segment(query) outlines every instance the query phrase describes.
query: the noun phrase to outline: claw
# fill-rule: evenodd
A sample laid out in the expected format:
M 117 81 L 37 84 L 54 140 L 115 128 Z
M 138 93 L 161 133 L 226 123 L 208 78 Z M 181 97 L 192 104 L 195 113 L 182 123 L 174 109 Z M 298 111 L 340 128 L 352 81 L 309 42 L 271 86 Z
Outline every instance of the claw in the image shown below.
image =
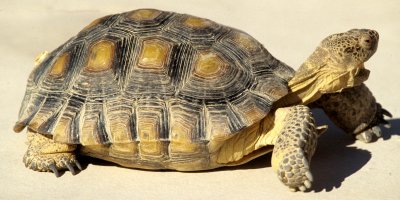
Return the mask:
M 305 176 L 306 176 L 308 180 L 312 182 L 313 181 L 313 177 L 311 173 L 312 172 L 307 171 L 305 174 Z
M 37 163 L 31 162 L 26 166 L 29 168 L 33 170 L 37 170 L 38 168 L 36 164 Z
M 56 167 L 54 163 L 52 165 L 51 163 L 48 167 L 55 175 L 56 177 L 60 177 L 60 174 Z
M 373 128 L 372 126 L 372 131 L 378 138 L 382 136 L 382 131 L 381 130 L 378 126 L 374 126 Z
M 381 110 L 382 114 L 388 117 L 392 118 L 393 117 L 391 113 L 385 109 L 383 108 L 381 108 Z
M 311 188 L 312 184 L 309 180 L 306 180 L 304 183 L 305 187 L 307 188 Z
M 77 168 L 81 171 L 82 171 L 82 167 L 80 163 L 79 164 L 78 160 L 75 160 L 75 164 Z
M 371 130 L 367 130 L 357 135 L 356 136 L 357 139 L 366 143 L 370 143 L 372 139 L 372 137 Z
M 74 168 L 71 164 L 72 163 L 63 161 L 65 166 L 66 166 L 71 173 L 71 174 L 75 175 L 76 173 L 75 169 Z
M 299 189 L 300 191 L 304 192 L 307 188 L 304 186 L 300 186 Z

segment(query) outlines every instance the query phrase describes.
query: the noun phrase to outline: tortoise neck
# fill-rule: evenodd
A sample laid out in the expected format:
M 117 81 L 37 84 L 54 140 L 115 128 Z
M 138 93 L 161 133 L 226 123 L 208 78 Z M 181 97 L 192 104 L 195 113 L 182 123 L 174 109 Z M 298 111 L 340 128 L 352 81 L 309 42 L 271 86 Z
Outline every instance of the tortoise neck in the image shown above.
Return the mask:
M 343 89 L 360 85 L 366 80 L 368 79 L 369 71 L 362 66 L 338 66 L 331 63 L 327 52 L 321 48 L 318 48 L 300 67 L 293 78 L 288 82 L 289 90 L 289 94 L 285 96 L 277 102 L 275 107 L 282 107 L 301 104 L 303 105 L 307 105 L 317 100 L 324 94 L 341 92 Z

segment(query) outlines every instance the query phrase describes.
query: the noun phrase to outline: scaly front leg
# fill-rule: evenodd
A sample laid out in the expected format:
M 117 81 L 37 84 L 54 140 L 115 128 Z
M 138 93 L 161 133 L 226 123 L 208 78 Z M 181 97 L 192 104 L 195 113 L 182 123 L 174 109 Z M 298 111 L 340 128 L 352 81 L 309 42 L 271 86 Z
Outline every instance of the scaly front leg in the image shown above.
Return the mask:
M 379 103 L 378 104 L 372 94 L 366 86 L 363 83 L 362 85 L 346 89 L 339 93 L 327 94 L 324 95 L 318 100 L 310 105 L 313 107 L 318 107 L 322 108 L 334 123 L 348 133 L 354 134 L 357 139 L 362 141 L 368 143 L 381 136 L 381 130 L 379 126 L 381 124 L 389 124 L 383 117 L 387 116 L 391 117 L 391 115 L 387 110 L 383 109 Z
M 272 167 L 276 172 L 279 179 L 293 191 L 299 190 L 304 191 L 311 186 L 313 179 L 310 169 L 310 165 L 311 159 L 315 151 L 319 134 L 323 132 L 324 129 L 317 129 L 312 115 L 309 108 L 305 106 L 300 105 L 286 108 L 281 108 L 276 111 L 276 114 L 285 116 L 282 129 L 277 137 L 273 152 L 271 163 Z

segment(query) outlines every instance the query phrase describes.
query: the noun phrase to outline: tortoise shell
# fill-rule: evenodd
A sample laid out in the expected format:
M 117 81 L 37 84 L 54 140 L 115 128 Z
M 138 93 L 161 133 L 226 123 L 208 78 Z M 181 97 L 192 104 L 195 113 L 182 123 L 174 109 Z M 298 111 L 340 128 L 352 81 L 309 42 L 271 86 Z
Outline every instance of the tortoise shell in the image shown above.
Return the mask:
M 162 155 L 171 151 L 193 151 L 206 148 L 208 142 L 217 138 L 229 138 L 244 128 L 251 126 L 265 117 L 271 109 L 273 103 L 288 93 L 287 83 L 294 74 L 293 69 L 276 59 L 256 40 L 244 32 L 218 24 L 210 20 L 187 15 L 150 9 L 142 9 L 103 17 L 94 21 L 65 43 L 53 51 L 34 69 L 29 78 L 26 92 L 19 115 L 19 119 L 14 128 L 18 133 L 27 126 L 32 130 L 48 136 L 61 143 L 89 145 L 127 143 L 139 143 L 143 153 Z

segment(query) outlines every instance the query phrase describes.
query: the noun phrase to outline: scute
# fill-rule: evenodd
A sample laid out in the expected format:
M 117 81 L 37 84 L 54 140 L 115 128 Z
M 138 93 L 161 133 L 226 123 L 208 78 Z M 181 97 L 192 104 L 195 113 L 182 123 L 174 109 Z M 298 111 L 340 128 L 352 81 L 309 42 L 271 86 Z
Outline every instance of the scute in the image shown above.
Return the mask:
M 54 140 L 65 143 L 89 145 L 100 144 L 116 144 L 115 148 L 122 144 L 134 143 L 141 155 L 161 160 L 176 156 L 180 159 L 186 159 L 184 155 L 190 157 L 191 153 L 201 154 L 207 151 L 208 141 L 223 141 L 264 118 L 268 113 L 275 101 L 287 94 L 288 90 L 287 83 L 294 74 L 294 70 L 273 57 L 261 44 L 244 32 L 218 24 L 210 20 L 187 15 L 150 9 L 143 9 L 107 16 L 96 20 L 86 27 L 77 35 L 55 50 L 31 73 L 15 130 L 20 131 L 26 126 L 40 133 L 52 135 Z
M 153 39 L 150 39 L 142 41 L 141 45 L 141 49 L 139 55 L 138 62 L 137 66 L 141 68 L 148 69 L 160 69 L 165 68 L 170 56 L 171 48 L 172 45 L 165 41 L 164 41 L 157 38 Z
M 127 12 L 127 17 L 133 20 L 134 21 L 146 21 L 153 20 L 161 14 L 162 12 L 158 10 L 152 9 L 141 9 L 139 10 L 132 11 L 128 13 Z
M 136 114 L 133 109 L 134 104 L 133 100 L 128 99 L 121 97 L 115 97 L 106 100 L 105 106 L 107 115 L 106 123 L 109 128 L 110 136 L 110 140 L 116 143 L 126 143 L 127 141 L 134 142 L 137 136 L 135 118 L 136 120 Z
M 185 18 L 183 22 L 183 25 L 189 27 L 193 29 L 203 29 L 207 27 L 215 26 L 216 24 L 209 20 L 202 18 L 190 16 L 189 16 Z
M 167 143 L 169 136 L 168 128 L 169 129 L 167 108 L 165 102 L 158 99 L 141 99 L 137 101 L 137 107 L 135 108 L 137 129 L 137 140 L 141 141 L 139 142 L 139 150 L 140 154 L 146 157 L 160 157 L 161 160 L 167 155 L 168 149 Z
M 87 72 L 100 72 L 109 70 L 113 68 L 113 63 L 115 52 L 115 45 L 113 42 L 105 40 L 100 40 L 91 46 L 89 52 L 87 64 L 85 65 L 84 70 Z
M 181 152 L 194 153 L 200 151 L 202 144 L 206 143 L 205 126 L 205 115 L 204 110 L 205 108 L 201 105 L 178 99 L 172 99 L 169 103 L 169 111 L 170 116 L 173 120 L 170 121 L 171 131 L 170 142 L 171 140 L 171 152 Z
M 133 98 L 156 95 L 164 96 L 165 95 L 171 96 L 175 93 L 175 89 L 171 75 L 177 68 L 171 68 L 171 54 L 173 54 L 173 43 L 166 38 L 157 36 L 153 36 L 151 37 L 144 37 L 137 40 L 137 47 L 132 58 L 132 63 L 128 72 L 126 81 L 124 84 L 126 94 Z
M 69 53 L 65 53 L 61 55 L 60 55 L 56 61 L 54 63 L 51 68 L 50 73 L 49 71 L 49 76 L 57 78 L 58 77 L 62 77 L 64 74 L 69 63 L 70 56 Z
M 175 14 L 170 12 L 161 11 L 153 9 L 138 9 L 140 10 L 135 10 L 128 12 L 120 14 L 122 18 L 117 27 L 113 27 L 117 29 L 129 30 L 129 32 L 140 34 L 144 34 L 158 32 L 162 29 L 174 18 Z
M 216 79 L 220 77 L 224 77 L 225 73 L 223 73 L 230 69 L 227 69 L 230 67 L 228 63 L 215 53 L 213 52 L 209 52 L 205 51 L 207 52 L 199 52 L 196 59 L 195 58 L 194 70 L 192 73 L 196 76 L 202 79 Z
M 192 65 L 190 67 L 191 69 L 182 81 L 182 85 L 179 91 L 178 95 L 186 96 L 203 100 L 212 101 L 224 100 L 235 96 L 246 90 L 252 83 L 254 77 L 248 69 L 236 60 L 233 56 L 231 57 L 224 52 L 219 52 L 215 49 L 212 48 L 206 51 L 198 50 L 194 56 Z

